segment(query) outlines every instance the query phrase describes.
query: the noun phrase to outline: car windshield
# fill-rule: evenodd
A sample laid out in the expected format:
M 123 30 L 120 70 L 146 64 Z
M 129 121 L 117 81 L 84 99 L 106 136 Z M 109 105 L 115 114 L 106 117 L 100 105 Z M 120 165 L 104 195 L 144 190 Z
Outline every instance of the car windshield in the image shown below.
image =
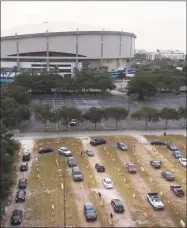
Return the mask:
M 111 184 L 113 183 L 109 180 L 107 180 L 106 182 L 107 184 Z
M 177 155 L 180 155 L 180 152 L 179 151 L 175 151 L 176 156 Z
M 20 182 L 21 183 L 25 183 L 27 181 L 25 179 L 21 179 Z
M 181 158 L 182 162 L 186 162 L 187 160 L 186 158 L 182 158 L 182 160 Z
M 62 148 L 63 151 L 68 151 L 68 149 L 66 148 Z
M 95 214 L 95 209 L 91 208 L 89 209 L 87 209 L 87 214 Z
M 154 161 L 152 162 L 156 165 L 159 165 L 161 163 L 158 161 Z
M 77 175 L 81 175 L 81 172 L 79 171 L 75 171 L 74 174 Z
M 71 162 L 75 162 L 75 159 L 73 158 L 69 158 L 70 163 Z
M 135 169 L 135 167 L 132 163 L 131 165 L 130 163 L 129 168 Z
M 153 201 L 156 202 L 160 202 L 160 199 L 158 198 L 154 198 Z
M 169 177 L 173 177 L 173 175 L 169 172 L 164 173 Z

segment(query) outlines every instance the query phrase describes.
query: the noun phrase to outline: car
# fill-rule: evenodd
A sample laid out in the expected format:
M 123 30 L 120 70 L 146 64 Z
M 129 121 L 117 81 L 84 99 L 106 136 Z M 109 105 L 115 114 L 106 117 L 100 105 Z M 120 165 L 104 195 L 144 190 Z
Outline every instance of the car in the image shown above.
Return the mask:
M 100 164 L 96 163 L 95 166 L 95 170 L 96 168 L 97 172 L 105 172 L 105 168 L 103 164 Z
M 20 189 L 26 189 L 27 185 L 27 179 L 25 178 L 21 178 L 20 180 L 19 178 L 18 187 Z
M 54 152 L 54 149 L 52 148 L 41 148 L 37 151 L 41 154 L 47 153 Z
M 113 188 L 113 184 L 110 178 L 103 178 L 102 182 L 105 188 L 108 189 L 112 189 Z
M 20 191 L 17 191 L 16 196 L 16 201 L 17 203 L 21 202 L 25 202 L 26 195 L 26 191 L 22 190 L 18 190 Z
M 154 140 L 149 143 L 152 145 L 165 145 L 167 144 L 163 141 L 158 140 Z
M 83 176 L 79 168 L 80 167 L 73 167 L 72 170 L 72 176 L 75 182 L 76 181 L 82 181 L 83 180 Z
M 128 149 L 128 146 L 124 143 L 122 142 L 118 142 L 117 145 L 118 149 L 125 151 L 129 150 Z
M 185 158 L 179 158 L 179 160 L 180 164 L 184 167 L 187 167 L 187 159 Z
M 76 126 L 77 122 L 76 119 L 72 119 L 69 125 L 72 126 Z
M 97 214 L 95 209 L 91 203 L 85 203 L 84 206 L 84 214 L 86 218 L 86 221 L 92 221 L 97 220 Z
M 182 186 L 176 185 L 172 185 L 170 186 L 171 192 L 172 190 L 174 194 L 179 197 L 183 197 L 184 196 L 184 192 L 181 187 Z
M 172 150 L 170 151 L 174 151 L 178 150 L 176 146 L 175 145 L 171 143 L 167 143 L 166 145 L 168 149 Z
M 125 211 L 124 206 L 122 201 L 118 199 L 112 199 L 111 201 L 111 205 L 113 208 L 115 212 L 119 213 L 123 213 Z
M 29 152 L 24 152 L 22 158 L 23 163 L 25 161 L 30 161 L 31 155 Z
M 136 173 L 137 172 L 136 168 L 134 164 L 126 164 L 126 167 L 129 173 Z
M 21 210 L 17 210 L 19 209 L 15 210 L 12 212 L 11 221 L 11 225 L 20 225 L 22 221 L 23 215 L 23 211 Z
M 73 156 L 72 155 L 72 154 L 70 150 L 68 148 L 64 147 L 60 147 L 58 150 L 59 154 L 61 154 L 67 157 Z
M 174 177 L 172 173 L 170 172 L 161 172 L 161 176 L 168 181 L 174 181 Z
M 174 151 L 172 151 L 173 156 L 177 159 L 182 158 L 183 158 L 183 157 L 180 151 L 176 150 Z
M 91 139 L 90 143 L 92 146 L 103 145 L 101 144 L 106 144 L 106 140 L 102 138 L 96 138 L 92 140 Z
M 76 161 L 74 157 L 68 157 L 67 162 L 67 163 L 69 166 L 70 167 L 76 167 L 77 166 Z
M 154 210 L 164 210 L 164 205 L 161 200 L 158 193 L 154 192 L 150 192 L 152 193 L 147 193 L 147 199 L 148 201 L 152 206 Z
M 151 161 L 150 162 L 151 167 L 152 166 L 156 169 L 157 169 L 161 168 L 162 162 L 160 161 L 153 160 Z
M 22 162 L 20 166 L 20 171 L 24 171 L 23 172 L 28 170 L 28 163 L 26 162 Z
M 86 150 L 85 152 L 90 158 L 90 156 L 94 156 L 94 154 L 93 150 Z

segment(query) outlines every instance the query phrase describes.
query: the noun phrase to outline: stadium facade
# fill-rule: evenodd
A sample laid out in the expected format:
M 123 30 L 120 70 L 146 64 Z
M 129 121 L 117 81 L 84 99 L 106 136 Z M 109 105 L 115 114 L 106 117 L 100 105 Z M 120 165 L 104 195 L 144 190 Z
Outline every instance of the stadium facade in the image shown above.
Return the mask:
M 1 37 L 1 72 L 8 72 L 13 73 L 16 67 L 22 72 L 28 72 L 39 73 L 44 69 L 48 70 L 51 68 L 57 67 L 60 74 L 65 77 L 73 75 L 73 71 L 75 67 L 79 69 L 83 68 L 92 67 L 107 66 L 110 71 L 117 69 L 130 68 L 131 59 L 134 57 L 135 51 L 135 42 L 136 34 L 117 31 L 76 31 L 60 32 L 50 32 L 20 35 L 8 36 Z

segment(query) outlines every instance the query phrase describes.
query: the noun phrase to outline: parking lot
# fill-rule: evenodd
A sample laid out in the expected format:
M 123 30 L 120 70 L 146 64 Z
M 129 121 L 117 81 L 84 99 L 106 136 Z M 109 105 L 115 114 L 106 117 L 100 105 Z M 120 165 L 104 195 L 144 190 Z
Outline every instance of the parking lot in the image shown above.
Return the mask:
M 181 220 L 186 221 L 186 179 L 185 169 L 173 155 L 171 151 L 164 146 L 158 146 L 152 147 L 149 142 L 152 140 L 164 140 L 173 142 L 185 157 L 186 151 L 183 146 L 186 139 L 184 136 L 169 136 L 165 137 L 149 136 L 112 136 L 104 137 L 108 143 L 95 147 L 90 145 L 90 140 L 96 137 L 88 137 L 50 139 L 37 141 L 38 148 L 42 147 L 47 148 L 54 148 L 54 152 L 45 154 L 39 154 L 32 140 L 22 140 L 23 152 L 29 149 L 31 153 L 30 170 L 25 172 L 24 177 L 28 178 L 28 183 L 26 199 L 26 203 L 15 203 L 13 198 L 12 203 L 8 206 L 5 227 L 10 227 L 10 218 L 12 210 L 17 209 L 23 210 L 24 214 L 22 224 L 25 227 L 63 227 L 65 218 L 66 226 L 92 227 L 180 227 Z M 56 151 L 62 146 L 66 147 L 70 150 L 74 158 L 84 177 L 81 182 L 74 181 L 72 174 L 72 168 L 68 167 L 67 159 Z M 155 211 L 147 200 L 147 193 L 157 192 L 164 206 L 164 210 Z M 97 220 L 88 222 L 86 221 L 84 213 L 84 203 L 91 202 L 97 213 Z M 111 204 L 112 199 L 120 199 L 125 209 L 125 213 L 116 213 Z M 170 189 L 170 185 L 180 185 L 185 193 L 184 197 L 177 197 Z M 162 178 L 161 174 L 163 171 L 172 172 L 174 176 L 174 181 L 170 182 Z M 154 169 L 150 164 L 150 160 L 157 160 L 162 161 L 161 169 Z M 111 178 L 113 188 L 109 189 L 103 184 L 103 178 Z M 117 148 L 117 142 L 123 141 L 128 147 L 127 151 L 123 151 Z M 136 173 L 132 174 L 126 169 L 126 164 L 133 164 L 136 168 Z M 96 163 L 104 165 L 106 171 L 101 173 L 96 170 L 95 165 Z M 65 184 L 61 187 L 65 177 L 66 181 L 66 201 L 63 197 Z M 87 155 L 86 150 L 93 151 L 94 156 L 90 157 Z M 18 171 L 18 179 L 23 175 Z M 66 215 L 63 213 L 66 207 Z
M 88 96 L 79 96 L 81 95 L 74 96 L 60 95 L 56 96 L 50 95 L 34 97 L 31 103 L 40 104 L 47 104 L 51 105 L 53 109 L 58 108 L 64 106 L 73 106 L 79 109 L 83 114 L 91 107 L 103 108 L 114 107 L 123 107 L 130 110 L 130 113 L 132 113 L 139 109 L 143 106 L 153 107 L 159 109 L 166 107 L 178 108 L 178 107 L 186 105 L 186 94 L 176 95 L 167 95 L 163 94 L 144 100 L 146 101 L 139 101 L 135 99 L 131 98 L 129 100 L 127 96 L 105 96 L 100 95 Z M 138 129 L 140 130 L 145 128 L 145 125 L 143 121 L 132 120 L 129 115 L 127 119 L 118 123 L 118 129 L 128 129 L 126 130 L 134 129 Z M 33 116 L 29 122 L 22 126 L 21 130 L 25 132 L 43 132 L 44 126 L 40 123 L 35 121 Z M 102 122 L 97 124 L 97 130 L 112 130 L 116 129 L 116 123 L 114 119 L 110 119 L 106 121 L 102 119 Z M 168 120 L 168 128 L 173 129 L 181 129 L 185 128 L 185 124 L 184 120 L 176 121 L 172 121 Z M 75 127 L 69 130 L 94 130 L 95 128 L 94 124 L 85 122 L 79 124 Z M 154 129 L 163 129 L 165 124 L 163 120 L 157 123 L 151 123 L 148 125 L 149 130 Z M 56 131 L 56 125 L 52 123 L 47 123 L 47 131 Z M 60 126 L 60 130 L 64 130 L 67 129 L 63 126 Z

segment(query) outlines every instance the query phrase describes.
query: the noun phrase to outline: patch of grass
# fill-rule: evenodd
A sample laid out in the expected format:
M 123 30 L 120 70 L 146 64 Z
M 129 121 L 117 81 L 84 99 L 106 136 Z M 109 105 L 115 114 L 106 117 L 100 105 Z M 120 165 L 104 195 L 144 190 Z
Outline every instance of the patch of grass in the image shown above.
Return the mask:
M 110 141 L 108 141 L 106 145 L 98 147 L 98 151 L 103 163 L 105 166 L 106 170 L 109 174 L 117 190 L 118 191 L 119 191 L 126 203 L 128 208 L 130 209 L 130 213 L 132 217 L 133 220 L 141 220 L 139 221 L 145 220 L 144 216 L 144 212 L 147 212 L 147 205 L 145 205 L 145 201 L 138 195 L 137 191 L 134 187 L 129 184 L 130 180 L 128 176 L 126 173 L 124 166 L 118 156 L 116 150 L 116 142 L 120 140 L 122 138 L 120 137 L 111 136 L 105 138 Z M 147 224 L 140 225 L 142 224 L 137 224 L 138 227 L 149 227 L 154 223 L 159 228 L 159 224 L 152 218 L 148 211 L 149 221 Z M 115 164 L 107 153 L 108 152 L 109 152 L 115 160 Z M 130 137 L 126 137 L 124 141 L 126 142 L 130 140 L 132 138 Z M 136 193 L 136 199 L 133 199 L 133 193 Z M 128 148 L 130 149 L 128 150 L 132 152 L 132 148 Z M 119 168 L 120 172 L 117 171 L 117 168 Z M 106 152 L 104 148 L 108 148 Z M 124 182 L 124 177 L 126 180 L 126 182 Z M 90 138 L 94 138 L 96 137 L 92 137 Z
M 27 222 L 34 220 L 37 226 L 51 227 L 56 226 L 63 226 L 64 222 L 64 210 L 63 191 L 61 188 L 61 181 L 59 176 L 57 166 L 55 161 L 56 159 L 56 153 L 45 154 L 41 155 L 37 163 L 33 164 L 33 166 L 29 178 L 28 182 L 30 191 L 32 195 L 28 198 L 27 207 L 32 209 L 30 214 L 28 219 L 27 217 Z M 66 224 L 70 226 L 73 225 L 79 226 L 80 224 L 79 218 L 77 218 L 77 211 L 75 203 L 73 199 L 73 194 L 71 186 L 68 175 L 66 178 L 66 192 L 68 193 L 66 197 L 67 198 L 66 219 Z M 40 177 L 47 189 L 51 192 L 52 198 L 52 203 L 51 203 L 50 196 L 46 193 L 44 188 L 38 180 L 37 175 L 38 175 L 37 170 L 37 166 L 39 169 Z M 56 149 L 60 146 L 52 142 L 50 143 L 45 146 L 56 148 Z M 52 204 L 53 203 L 55 207 L 54 212 L 54 222 L 52 222 Z M 44 142 L 41 139 L 38 143 Z M 64 168 L 63 164 L 60 165 Z M 68 217 L 69 214 L 72 217 Z

